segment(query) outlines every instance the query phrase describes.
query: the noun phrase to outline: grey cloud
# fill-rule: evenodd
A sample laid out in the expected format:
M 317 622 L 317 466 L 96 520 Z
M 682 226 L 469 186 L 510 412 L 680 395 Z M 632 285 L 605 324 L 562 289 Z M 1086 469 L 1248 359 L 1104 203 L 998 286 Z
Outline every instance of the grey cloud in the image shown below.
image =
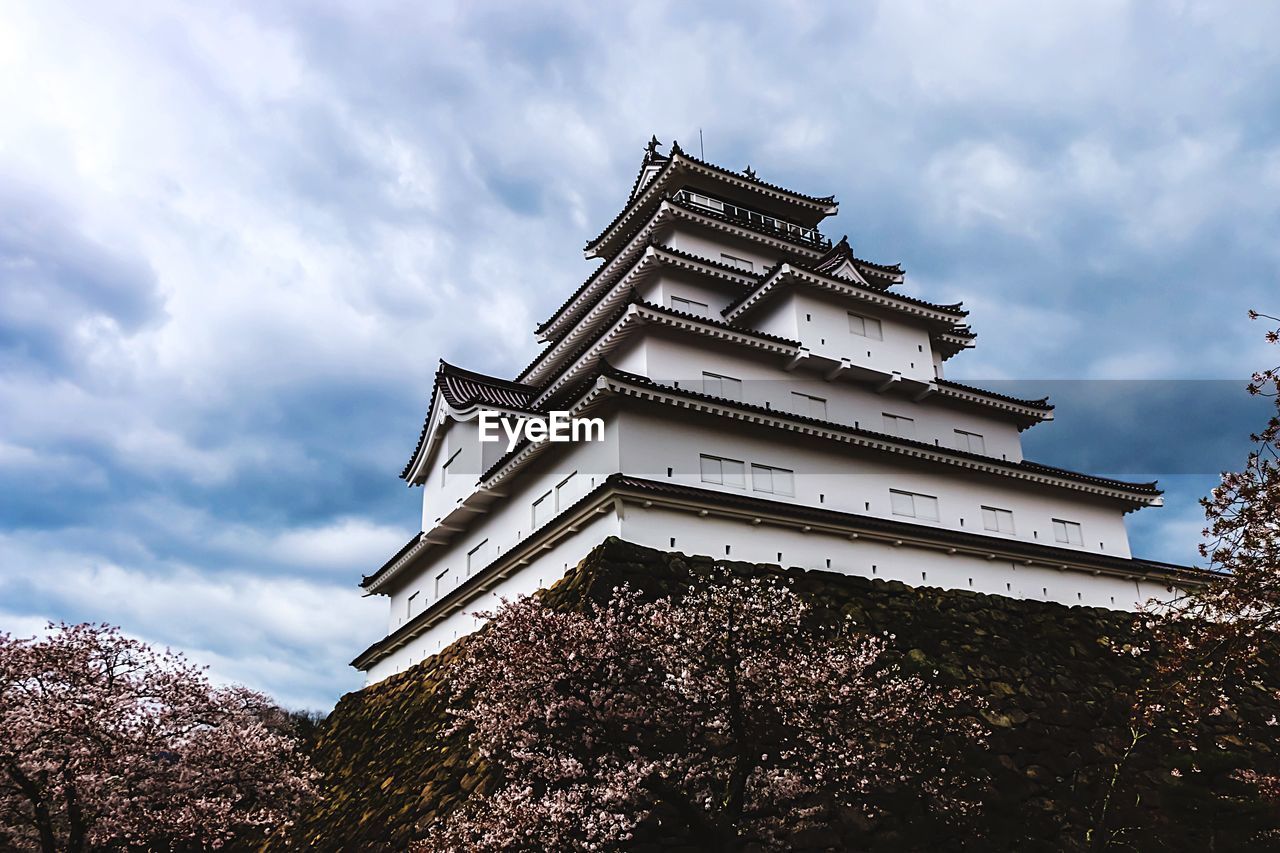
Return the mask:
M 971 306 L 980 346 L 947 365 L 955 379 L 1165 379 L 1242 377 L 1272 356 L 1242 312 L 1273 300 L 1280 268 L 1280 72 L 1270 40 L 1280 16 L 1272 7 L 1074 5 L 865 3 L 825 10 L 782 5 L 546 2 L 153 7 L 62 14 L 46 4 L 12 12 L 12 29 L 32 50 L 0 61 L 0 79 L 29 81 L 0 88 L 0 174 L 24 176 L 0 189 L 0 255 L 6 265 L 0 315 L 0 474 L 7 553 L 41 561 L 39 586 L 6 587 L 7 618 L 111 617 L 137 633 L 197 650 L 235 677 L 294 700 L 320 703 L 356 683 L 344 661 L 377 631 L 340 593 L 379 562 L 381 542 L 414 532 L 419 497 L 394 478 L 417 433 L 436 358 L 510 375 L 533 355 L 532 330 L 590 270 L 579 250 L 624 200 L 650 132 L 694 150 L 703 129 L 708 158 L 844 202 L 828 232 L 847 233 L 862 255 L 906 264 L 909 293 Z M 1140 465 L 1153 477 L 1227 464 L 1243 445 L 1223 439 L 1251 416 L 1200 412 L 1177 439 L 1129 453 L 1146 417 L 1169 418 L 1170 406 L 1137 393 L 1114 398 L 1047 389 L 1061 404 L 1059 422 L 1031 434 L 1034 452 L 1069 467 Z M 1213 478 L 1170 477 L 1169 508 L 1133 516 L 1134 547 L 1167 559 L 1190 559 L 1196 542 L 1195 497 Z M 58 594 L 107 565 L 111 581 L 156 587 L 157 616 Z M 251 578 L 262 595 L 290 595 L 302 605 L 276 618 L 224 589 Z M 175 625 L 185 594 L 216 598 L 218 618 Z M 351 552 L 307 565 L 326 537 L 346 537 Z M 338 626 L 333 636 L 296 628 L 310 617 Z
M 164 301 L 154 273 L 144 259 L 98 241 L 83 231 L 77 223 L 77 211 L 0 173 L 0 351 L 5 361 L 23 361 L 55 373 L 73 370 L 79 353 L 87 346 L 85 339 L 99 334 L 131 336 L 164 320 Z

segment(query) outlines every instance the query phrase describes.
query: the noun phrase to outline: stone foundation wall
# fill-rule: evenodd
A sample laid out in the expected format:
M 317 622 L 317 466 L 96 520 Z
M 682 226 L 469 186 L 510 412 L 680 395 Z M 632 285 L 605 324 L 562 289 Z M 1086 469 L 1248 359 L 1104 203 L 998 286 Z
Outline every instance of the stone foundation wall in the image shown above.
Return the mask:
M 869 823 L 854 814 L 827 830 L 796 839 L 796 849 L 1081 850 L 1118 755 L 1130 742 L 1126 723 L 1131 691 L 1141 678 L 1144 661 L 1115 651 L 1133 637 L 1132 616 L 1111 611 L 904 585 L 822 572 L 716 561 L 747 574 L 787 572 L 795 577 L 795 590 L 817 607 L 852 615 L 868 630 L 896 634 L 895 652 L 905 670 L 924 670 L 945 682 L 967 684 L 990 701 L 988 747 L 961 759 L 979 766 L 989 778 L 982 814 L 972 828 L 945 834 L 900 814 Z M 466 639 L 407 671 L 342 699 L 328 719 L 314 754 L 324 778 L 324 799 L 298 822 L 291 835 L 269 846 L 319 850 L 401 849 L 469 793 L 485 791 L 496 782 L 460 739 L 440 740 L 449 693 L 441 675 Z M 1250 743 L 1237 737 L 1235 721 L 1224 719 L 1206 732 L 1194 761 L 1153 736 L 1140 744 L 1115 790 L 1113 827 L 1129 828 L 1120 849 L 1189 851 L 1275 849 L 1264 835 L 1280 828 L 1280 811 L 1228 777 L 1236 766 L 1272 767 L 1274 743 L 1262 736 Z M 712 563 L 710 558 L 660 552 L 609 538 L 551 590 L 542 593 L 553 606 L 573 609 L 603 598 L 622 581 L 653 595 L 668 594 Z M 682 840 L 652 831 L 633 846 L 648 851 L 682 849 Z M 1280 710 L 1262 702 L 1240 707 L 1244 717 L 1263 720 Z

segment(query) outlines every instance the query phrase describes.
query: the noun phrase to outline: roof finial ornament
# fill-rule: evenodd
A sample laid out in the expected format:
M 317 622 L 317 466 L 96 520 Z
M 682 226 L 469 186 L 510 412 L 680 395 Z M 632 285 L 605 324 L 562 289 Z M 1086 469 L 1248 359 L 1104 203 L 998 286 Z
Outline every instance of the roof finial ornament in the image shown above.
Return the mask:
M 655 135 L 651 135 L 651 139 L 646 147 L 646 159 L 654 159 L 659 156 L 657 150 L 661 144 Z
M 744 175 L 751 180 L 756 180 L 756 173 L 754 169 L 748 164 L 744 171 Z
M 677 140 L 673 140 L 670 147 L 671 155 L 684 155 L 683 149 L 679 145 Z

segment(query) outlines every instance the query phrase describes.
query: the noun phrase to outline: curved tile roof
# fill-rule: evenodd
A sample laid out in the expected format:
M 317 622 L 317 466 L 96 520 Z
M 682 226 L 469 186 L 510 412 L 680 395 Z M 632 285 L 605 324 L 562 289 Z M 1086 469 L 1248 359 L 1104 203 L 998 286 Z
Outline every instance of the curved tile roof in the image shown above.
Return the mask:
M 1047 411 L 1051 411 L 1056 407 L 1048 402 L 1048 397 L 1036 399 L 1028 399 L 1018 398 L 1002 394 L 975 386 L 968 385 L 946 379 L 936 379 L 938 385 L 985 396 L 1025 407 Z
M 799 271 L 823 278 L 841 286 L 845 286 L 909 304 L 961 317 L 968 316 L 968 311 L 963 308 L 963 303 L 945 304 L 932 303 L 925 300 L 876 287 L 867 287 L 858 283 L 831 276 L 806 264 L 789 259 L 778 262 L 766 272 L 757 286 L 729 304 L 721 313 L 726 315 L 732 312 L 760 290 L 769 285 L 771 280 L 785 264 Z M 969 334 L 967 327 L 956 327 L 955 334 Z
M 401 479 L 407 479 L 425 443 L 436 398 L 439 394 L 453 408 L 463 408 L 478 403 L 504 409 L 529 411 L 537 390 L 531 386 L 463 369 L 447 363 L 442 359 L 436 372 L 431 396 L 428 403 L 426 416 L 413 452 L 400 475 Z
M 664 174 L 683 160 L 727 178 L 754 186 L 768 194 L 789 196 L 809 205 L 824 207 L 836 207 L 838 203 L 833 196 L 818 197 L 802 193 L 738 172 L 733 171 L 690 155 L 679 148 L 678 143 L 672 142 L 670 157 L 666 158 L 662 168 L 650 183 L 660 182 Z M 632 194 L 625 205 L 599 234 L 586 242 L 584 248 L 590 250 L 614 230 L 633 208 L 640 179 L 646 167 L 660 161 L 661 155 L 652 159 L 646 158 L 633 185 Z

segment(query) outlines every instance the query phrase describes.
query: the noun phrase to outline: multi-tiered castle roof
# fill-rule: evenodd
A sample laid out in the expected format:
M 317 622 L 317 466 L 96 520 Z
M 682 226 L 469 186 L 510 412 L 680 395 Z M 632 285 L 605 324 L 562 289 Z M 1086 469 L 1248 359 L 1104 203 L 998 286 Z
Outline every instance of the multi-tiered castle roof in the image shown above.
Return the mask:
M 975 344 L 967 313 L 960 304 L 937 304 L 901 293 L 903 267 L 859 258 L 845 237 L 833 243 L 818 228 L 838 208 L 834 198 L 805 195 L 689 156 L 674 143 L 666 155 L 652 139 L 623 209 L 584 249 L 599 265 L 537 329 L 544 348 L 511 380 L 440 363 L 421 434 L 401 477 L 424 490 L 423 530 L 361 585 L 392 600 L 389 633 L 354 661 L 375 679 L 420 659 L 476 624 L 468 612 L 496 594 L 519 594 L 549 583 L 608 534 L 655 546 L 1005 594 L 1124 608 L 1196 579 L 1194 571 L 1131 557 L 1122 515 L 1162 501 L 1155 483 L 1130 483 L 1023 460 L 1019 433 L 1054 416 L 1047 399 L 1019 399 L 944 379 L 944 363 Z M 510 446 L 479 443 L 473 423 L 485 411 L 513 420 L 543 417 L 558 411 L 604 421 L 604 439 L 588 446 L 521 440 Z

